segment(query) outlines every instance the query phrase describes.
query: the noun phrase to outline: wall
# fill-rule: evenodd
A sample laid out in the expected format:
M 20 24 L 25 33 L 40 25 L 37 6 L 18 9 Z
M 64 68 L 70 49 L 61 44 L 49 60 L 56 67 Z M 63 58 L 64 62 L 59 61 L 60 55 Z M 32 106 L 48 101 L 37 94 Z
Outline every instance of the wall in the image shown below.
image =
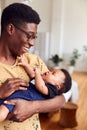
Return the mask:
M 87 45 L 87 1 L 85 0 L 54 0 L 53 9 L 52 27 L 51 29 L 52 32 L 50 52 L 50 55 L 57 53 L 62 56 L 67 60 L 71 54 L 74 48 L 77 48 L 81 53 L 83 45 Z M 81 70 L 87 71 L 87 58 L 86 56 L 83 60 L 82 57 L 79 60 L 77 65 L 76 66 L 76 70 L 83 71 Z M 83 64 L 82 60 L 86 62 Z
M 69 53 L 74 49 L 72 48 L 78 48 L 80 51 L 83 45 L 87 45 L 87 1 L 83 0 L 66 0 L 65 9 L 66 9 L 65 12 L 65 17 L 66 15 L 65 19 L 64 32 L 64 52 Z
M 64 5 L 63 0 L 53 0 L 53 9 L 52 13 L 51 26 L 51 40 L 50 51 L 50 55 L 57 53 L 61 55 L 62 53 L 62 44 L 63 32 L 63 28 L 64 24 L 63 26 L 64 16 L 64 7 L 63 3 Z
M 67 13 L 66 17 L 67 16 L 65 20 L 66 26 L 65 24 L 64 35 L 64 46 L 63 46 L 65 51 L 63 52 L 65 53 L 64 56 L 65 54 L 69 55 L 70 51 L 71 53 L 74 48 L 78 48 L 81 53 L 82 51 L 83 45 L 87 45 L 87 1 L 83 0 L 73 0 L 73 2 L 72 2 L 69 0 L 67 0 L 66 7 L 66 15 Z M 81 56 L 79 60 L 77 62 L 75 69 L 79 71 L 87 71 L 87 56 Z

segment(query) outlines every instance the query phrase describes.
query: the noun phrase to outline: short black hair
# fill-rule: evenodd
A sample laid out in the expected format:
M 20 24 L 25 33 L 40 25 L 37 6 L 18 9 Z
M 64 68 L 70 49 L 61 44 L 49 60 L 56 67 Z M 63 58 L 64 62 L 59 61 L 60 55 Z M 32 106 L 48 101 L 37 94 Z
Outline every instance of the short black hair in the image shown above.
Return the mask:
M 11 4 L 4 9 L 1 16 L 1 32 L 4 28 L 4 27 L 10 23 L 12 23 L 18 25 L 25 23 L 32 23 L 39 24 L 41 20 L 40 19 L 39 14 L 33 9 L 31 9 L 33 8 L 25 4 L 21 3 L 14 3 L 12 4 Z
M 60 91 L 58 92 L 59 94 L 59 95 L 68 91 L 71 89 L 72 81 L 72 79 L 69 73 L 66 69 L 60 69 L 64 74 L 65 75 L 65 79 L 63 84 L 62 85 L 62 89 L 57 91 Z

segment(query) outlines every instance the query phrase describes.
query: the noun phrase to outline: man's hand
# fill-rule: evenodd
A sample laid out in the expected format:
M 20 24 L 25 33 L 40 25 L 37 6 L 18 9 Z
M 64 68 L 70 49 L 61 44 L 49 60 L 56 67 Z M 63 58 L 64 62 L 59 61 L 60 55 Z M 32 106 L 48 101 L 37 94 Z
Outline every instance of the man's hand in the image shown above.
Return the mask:
M 28 101 L 21 99 L 17 99 L 13 100 L 5 101 L 6 104 L 11 104 L 15 105 L 15 107 L 13 111 L 8 117 L 8 119 L 10 119 L 14 121 L 21 122 L 32 116 L 33 114 L 38 113 L 42 113 L 56 111 L 60 109 L 60 108 L 64 106 L 65 102 L 65 99 L 63 95 L 59 95 L 61 96 L 57 96 L 54 98 L 46 100 L 42 100 L 32 101 Z
M 1 99 L 5 98 L 9 96 L 13 93 L 18 90 L 24 90 L 28 89 L 23 86 L 28 86 L 28 83 L 22 79 L 18 78 L 10 78 L 6 80 L 0 87 L 0 97 Z
M 32 115 L 36 113 L 35 112 L 34 108 L 36 107 L 33 107 L 33 101 L 28 101 L 20 99 L 16 99 L 12 100 L 6 101 L 3 103 L 15 105 L 15 107 L 13 111 L 8 115 L 7 119 L 13 120 L 14 121 L 21 122 L 32 116 Z

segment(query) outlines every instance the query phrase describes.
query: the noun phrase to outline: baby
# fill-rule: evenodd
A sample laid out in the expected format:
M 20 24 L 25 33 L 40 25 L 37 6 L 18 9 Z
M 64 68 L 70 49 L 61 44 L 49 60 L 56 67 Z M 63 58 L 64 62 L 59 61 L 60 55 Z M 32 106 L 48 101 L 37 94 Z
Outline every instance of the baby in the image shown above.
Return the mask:
M 30 82 L 28 87 L 27 85 L 26 88 L 27 86 L 27 90 L 19 90 L 13 93 L 12 95 L 5 99 L 1 100 L 0 101 L 1 106 L 0 107 L 0 122 L 6 119 L 6 118 L 8 114 L 8 113 L 12 111 L 14 107 L 14 105 L 12 105 L 4 104 L 4 101 L 7 100 L 18 98 L 29 100 L 42 100 L 50 98 L 52 98 L 57 95 L 59 95 L 68 91 L 71 87 L 71 83 L 72 81 L 69 73 L 64 69 L 54 69 L 50 71 L 46 72 L 45 73 L 41 75 L 38 69 L 37 68 L 33 68 L 27 63 L 26 62 L 26 61 L 23 56 L 21 56 L 20 61 L 18 65 L 21 65 L 25 70 L 31 79 L 35 79 L 35 86 L 34 84 Z

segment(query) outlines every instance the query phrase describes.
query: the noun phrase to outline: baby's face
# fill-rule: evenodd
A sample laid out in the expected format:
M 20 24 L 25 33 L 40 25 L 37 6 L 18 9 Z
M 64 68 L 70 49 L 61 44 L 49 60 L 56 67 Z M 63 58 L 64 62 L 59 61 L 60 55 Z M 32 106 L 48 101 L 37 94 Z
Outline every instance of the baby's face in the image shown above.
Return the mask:
M 59 85 L 57 84 L 61 85 L 63 82 L 64 84 L 65 76 L 64 74 L 61 70 L 55 69 L 52 70 L 47 72 L 42 75 L 42 77 L 44 81 L 54 85 Z

